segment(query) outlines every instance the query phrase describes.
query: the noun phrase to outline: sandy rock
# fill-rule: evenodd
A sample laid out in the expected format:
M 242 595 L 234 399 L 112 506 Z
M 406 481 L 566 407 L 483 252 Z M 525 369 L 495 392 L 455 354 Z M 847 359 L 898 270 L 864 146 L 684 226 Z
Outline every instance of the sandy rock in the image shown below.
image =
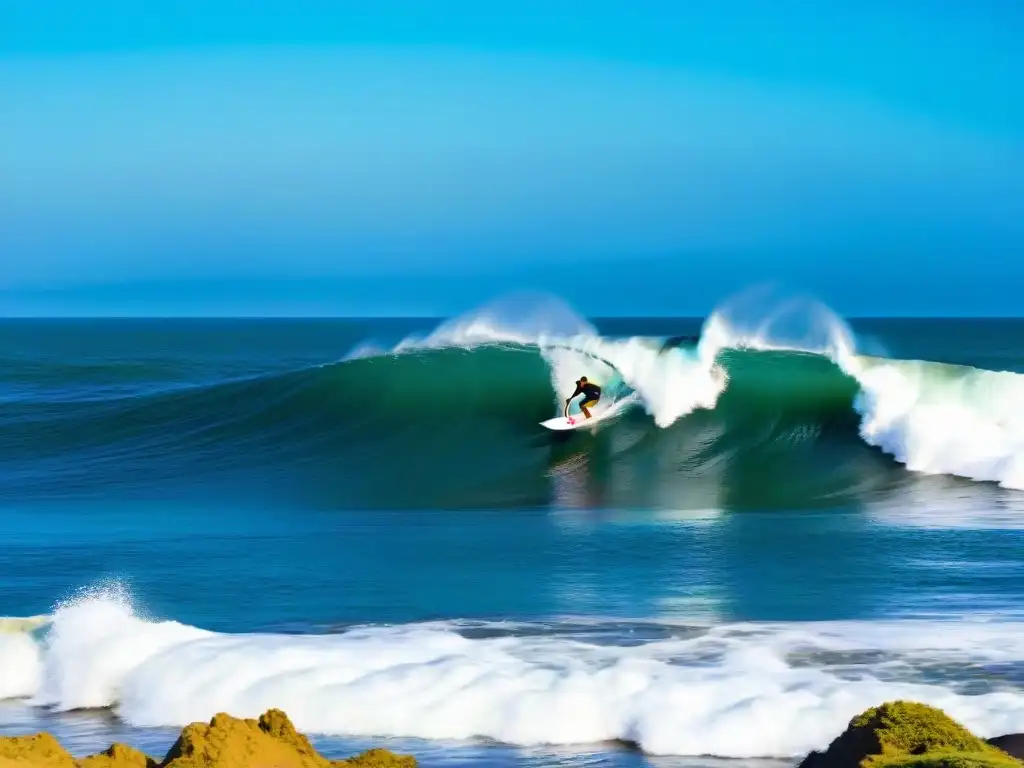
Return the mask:
M 297 731 L 284 712 L 272 708 L 257 720 L 235 718 L 223 713 L 216 715 L 208 724 L 196 723 L 186 727 L 162 764 L 163 768 L 334 768 L 338 766 L 360 766 L 364 768 L 415 768 L 415 758 L 396 755 L 386 750 L 374 750 L 346 761 L 329 761 L 317 752 L 306 737 Z
M 208 723 L 193 723 L 185 728 L 163 761 L 159 763 L 136 749 L 116 743 L 102 753 L 76 761 L 48 732 L 29 736 L 0 738 L 0 768 L 157 768 L 415 768 L 417 764 L 413 757 L 397 755 L 385 749 L 374 749 L 346 760 L 329 761 L 317 752 L 306 737 L 297 731 L 283 711 L 269 710 L 257 720 L 235 718 L 223 713 L 217 715 Z
M 853 719 L 844 733 L 835 739 L 824 753 L 813 752 L 800 764 L 800 768 L 1021 768 L 1023 764 L 972 734 L 940 710 L 919 703 L 896 701 L 870 709 Z
M 159 764 L 154 760 L 137 749 L 116 742 L 103 752 L 86 758 L 78 762 L 79 768 L 156 768 Z
M 0 737 L 0 766 L 7 768 L 14 765 L 23 768 L 30 765 L 42 768 L 76 768 L 75 760 L 50 733 L 39 733 L 34 735 L 15 737 Z
M 296 732 L 288 719 L 276 710 L 271 710 L 258 720 L 238 719 L 223 713 L 216 714 L 208 724 L 196 723 L 187 726 L 166 756 L 163 765 L 167 768 L 238 768 L 264 766 L 279 768 L 329 768 L 330 763 L 313 750 L 307 739 Z
M 337 768 L 414 768 L 417 764 L 415 758 L 410 756 L 398 755 L 388 750 L 379 748 L 369 750 L 346 760 L 334 761 L 333 765 Z

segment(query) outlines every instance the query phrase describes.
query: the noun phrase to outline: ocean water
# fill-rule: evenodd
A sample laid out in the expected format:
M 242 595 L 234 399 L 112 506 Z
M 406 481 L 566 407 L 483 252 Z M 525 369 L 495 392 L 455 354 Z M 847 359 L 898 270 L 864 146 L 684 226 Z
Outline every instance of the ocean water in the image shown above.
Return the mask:
M 862 709 L 899 696 L 938 704 L 984 737 L 1024 730 L 1024 320 L 842 320 L 818 305 L 724 306 L 707 318 L 593 320 L 553 301 L 527 306 L 513 301 L 450 320 L 0 320 L 0 617 L 0 729 L 5 734 L 48 728 L 80 755 L 119 739 L 161 755 L 182 725 L 224 711 L 246 717 L 279 706 L 331 756 L 379 745 L 415 753 L 425 765 L 790 766 L 809 750 L 823 747 Z M 538 423 L 557 414 L 580 374 L 603 384 L 606 404 L 626 402 L 618 415 L 570 433 L 550 433 Z

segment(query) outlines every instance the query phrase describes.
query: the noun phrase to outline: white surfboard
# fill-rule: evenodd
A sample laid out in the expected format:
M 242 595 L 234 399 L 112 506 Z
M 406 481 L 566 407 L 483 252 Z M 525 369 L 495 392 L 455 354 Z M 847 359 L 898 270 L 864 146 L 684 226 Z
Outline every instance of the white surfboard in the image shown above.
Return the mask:
M 557 431 L 571 430 L 580 428 L 593 426 L 597 423 L 624 410 L 635 398 L 631 396 L 615 402 L 601 410 L 591 409 L 592 416 L 589 420 L 581 413 L 577 413 L 553 418 L 539 423 L 544 427 Z

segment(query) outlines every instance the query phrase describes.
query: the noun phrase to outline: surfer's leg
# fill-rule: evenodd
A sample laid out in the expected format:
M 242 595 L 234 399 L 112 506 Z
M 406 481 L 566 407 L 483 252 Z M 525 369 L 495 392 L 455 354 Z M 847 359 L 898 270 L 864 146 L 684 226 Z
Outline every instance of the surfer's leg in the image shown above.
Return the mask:
M 595 399 L 596 400 L 591 400 L 582 402 L 580 407 L 586 418 L 591 418 L 591 415 L 588 409 L 594 406 L 599 401 Z

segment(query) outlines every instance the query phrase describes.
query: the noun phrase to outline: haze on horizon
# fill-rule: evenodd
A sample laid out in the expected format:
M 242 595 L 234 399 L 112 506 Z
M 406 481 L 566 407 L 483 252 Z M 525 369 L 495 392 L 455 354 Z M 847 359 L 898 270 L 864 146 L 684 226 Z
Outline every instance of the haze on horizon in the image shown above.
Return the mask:
M 11 0 L 0 35 L 0 254 L 0 314 L 452 314 L 514 289 L 556 292 L 586 314 L 705 314 L 720 300 L 752 283 L 777 279 L 812 293 L 846 315 L 1018 315 L 1024 262 L 1024 5 L 1003 0 L 962 4 L 917 0 L 809 2 L 573 3 L 384 0 L 367 7 L 313 0 L 185 0 L 164 8 L 107 0 L 89 4 Z

